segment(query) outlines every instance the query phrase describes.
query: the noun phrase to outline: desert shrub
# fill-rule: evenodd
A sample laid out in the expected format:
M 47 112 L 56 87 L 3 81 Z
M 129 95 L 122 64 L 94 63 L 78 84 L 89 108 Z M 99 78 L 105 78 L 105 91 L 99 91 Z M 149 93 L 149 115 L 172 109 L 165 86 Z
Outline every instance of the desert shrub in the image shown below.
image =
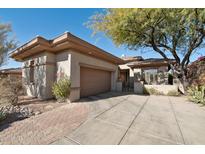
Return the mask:
M 0 81 L 0 105 L 3 104 L 9 104 L 16 105 L 18 102 L 19 91 L 20 93 L 22 90 L 23 89 L 21 80 L 12 80 L 7 77 L 3 78 L 1 78 Z
M 154 88 L 144 88 L 144 94 L 157 95 L 163 95 L 163 93 L 159 91 Z
M 178 91 L 172 90 L 168 92 L 167 95 L 170 96 L 179 96 L 180 94 Z
M 0 123 L 2 121 L 6 118 L 6 114 L 0 111 Z
M 192 86 L 188 88 L 188 90 L 189 100 L 190 100 L 196 103 L 200 103 L 205 105 L 205 85 L 201 86 Z
M 65 77 L 61 79 L 55 83 L 54 84 L 52 88 L 53 95 L 54 95 L 56 99 L 60 101 L 64 101 L 69 97 L 70 93 L 70 88 L 71 84 L 70 80 L 66 77 Z

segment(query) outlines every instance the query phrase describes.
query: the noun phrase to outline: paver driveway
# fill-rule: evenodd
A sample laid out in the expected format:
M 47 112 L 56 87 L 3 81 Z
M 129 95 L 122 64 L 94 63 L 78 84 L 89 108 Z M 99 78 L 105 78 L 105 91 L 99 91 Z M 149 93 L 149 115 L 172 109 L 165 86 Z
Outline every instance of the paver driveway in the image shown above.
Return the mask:
M 108 93 L 83 99 L 80 102 L 69 105 L 65 105 L 54 110 L 45 113 L 38 116 L 14 123 L 10 127 L 3 129 L 0 133 L 0 143 L 3 144 L 205 144 L 205 108 L 187 101 L 186 99 L 181 97 L 153 96 L 141 96 L 133 94 L 126 94 L 120 95 L 117 93 Z

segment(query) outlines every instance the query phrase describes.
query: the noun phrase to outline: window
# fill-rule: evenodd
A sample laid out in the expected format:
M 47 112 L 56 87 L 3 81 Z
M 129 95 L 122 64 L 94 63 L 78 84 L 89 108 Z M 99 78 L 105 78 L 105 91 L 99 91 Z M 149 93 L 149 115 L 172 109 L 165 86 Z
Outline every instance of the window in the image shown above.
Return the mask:
M 144 70 L 145 80 L 146 83 L 149 84 L 157 84 L 158 83 L 157 70 L 158 69 L 147 69 L 149 70 Z
M 31 61 L 30 62 L 30 75 L 29 73 L 30 79 L 30 83 L 33 83 L 34 81 L 34 60 L 33 60 Z

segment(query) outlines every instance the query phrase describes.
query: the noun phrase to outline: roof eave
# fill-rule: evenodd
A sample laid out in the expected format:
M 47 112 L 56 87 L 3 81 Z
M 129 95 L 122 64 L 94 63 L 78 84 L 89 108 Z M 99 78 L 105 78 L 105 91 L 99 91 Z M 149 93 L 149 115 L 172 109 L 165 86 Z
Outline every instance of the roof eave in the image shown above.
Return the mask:
M 21 60 L 21 58 L 19 58 L 19 55 L 21 55 L 27 51 L 32 49 L 33 48 L 37 47 L 35 46 L 49 47 L 50 44 L 49 43 L 45 38 L 39 36 L 35 38 L 21 46 L 10 53 L 9 57 L 17 60 Z
M 37 37 L 20 47 L 13 51 L 10 55 L 10 57 L 18 61 L 22 61 L 27 57 L 44 50 L 56 53 L 56 52 L 61 51 L 64 49 L 74 49 L 79 50 L 77 49 L 80 45 L 82 48 L 82 49 L 86 51 L 86 49 L 91 51 L 99 56 L 98 58 L 101 58 L 108 61 L 112 63 L 119 64 L 123 64 L 125 63 L 122 59 L 115 56 L 91 44 L 75 36 L 70 33 L 64 33 L 64 34 L 59 36 L 54 39 L 49 41 L 41 37 Z M 36 48 L 40 49 L 38 50 L 38 52 Z M 36 50 L 36 51 L 34 50 L 35 48 Z M 85 53 L 88 54 L 90 53 Z

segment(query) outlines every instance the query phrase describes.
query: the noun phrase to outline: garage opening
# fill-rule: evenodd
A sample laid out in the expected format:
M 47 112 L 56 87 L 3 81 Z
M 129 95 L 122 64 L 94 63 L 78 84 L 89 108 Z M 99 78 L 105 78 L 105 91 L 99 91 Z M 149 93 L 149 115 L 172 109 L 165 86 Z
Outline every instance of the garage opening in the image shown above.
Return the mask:
M 112 72 L 103 70 L 90 68 L 85 67 L 81 67 L 80 70 L 80 97 L 85 97 L 102 93 L 110 91 L 111 87 L 111 73 Z

